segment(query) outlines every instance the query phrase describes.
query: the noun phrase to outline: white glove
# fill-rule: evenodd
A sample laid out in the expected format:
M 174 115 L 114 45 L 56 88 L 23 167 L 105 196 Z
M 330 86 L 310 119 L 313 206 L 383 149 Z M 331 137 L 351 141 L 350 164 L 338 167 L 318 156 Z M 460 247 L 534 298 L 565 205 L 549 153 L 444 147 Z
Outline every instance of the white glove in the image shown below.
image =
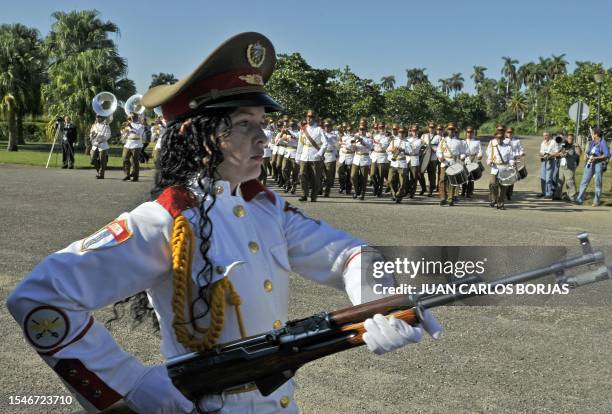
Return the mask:
M 194 410 L 194 404 L 181 393 L 172 383 L 167 373 L 167 368 L 163 365 L 150 367 L 147 371 L 130 392 L 124 398 L 129 408 L 138 413 L 157 414 L 189 413 Z
M 509 163 L 512 167 L 515 163 L 515 160 L 511 159 L 510 161 L 509 159 Z
M 366 344 L 369 350 L 378 355 L 397 349 L 410 343 L 415 343 L 421 341 L 423 334 L 423 330 L 427 331 L 434 339 L 438 339 L 442 332 L 442 327 L 429 311 L 423 311 L 423 318 L 422 325 L 412 326 L 405 322 L 394 317 L 387 318 L 381 314 L 377 314 L 372 318 L 367 319 L 364 324 L 366 331 L 363 335 L 363 340 Z

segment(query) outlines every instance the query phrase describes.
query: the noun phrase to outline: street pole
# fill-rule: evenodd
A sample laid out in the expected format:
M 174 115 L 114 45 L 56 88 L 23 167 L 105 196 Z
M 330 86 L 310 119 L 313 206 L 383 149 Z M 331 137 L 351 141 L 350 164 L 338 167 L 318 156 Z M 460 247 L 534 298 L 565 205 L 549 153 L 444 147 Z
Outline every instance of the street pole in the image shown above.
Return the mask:
M 602 82 L 599 82 L 598 85 L 598 96 L 597 115 L 597 127 L 599 130 L 600 126 L 600 112 L 601 96 L 601 92 Z

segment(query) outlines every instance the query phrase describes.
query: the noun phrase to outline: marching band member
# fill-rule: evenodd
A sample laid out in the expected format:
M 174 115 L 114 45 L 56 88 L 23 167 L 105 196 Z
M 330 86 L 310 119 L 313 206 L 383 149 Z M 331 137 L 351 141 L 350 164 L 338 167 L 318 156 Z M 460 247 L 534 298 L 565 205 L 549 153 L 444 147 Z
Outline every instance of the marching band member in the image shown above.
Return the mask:
M 276 132 L 276 127 L 274 121 L 270 118 L 268 121 L 266 130 L 271 134 L 271 143 L 270 145 L 272 149 L 272 155 L 270 160 L 272 172 L 272 178 L 278 183 L 279 178 L 281 174 L 277 167 L 278 151 L 278 147 L 275 142 Z
M 351 169 L 351 173 L 350 177 L 353 189 L 353 200 L 360 196 L 360 200 L 364 200 L 370 170 L 371 160 L 369 155 L 372 148 L 372 141 L 370 133 L 367 132 L 367 123 L 365 120 L 361 120 L 359 124 L 359 130 L 353 137 L 351 141 L 355 152 Z
M 489 183 L 490 195 L 490 203 L 491 207 L 497 206 L 497 209 L 505 210 L 505 203 L 507 186 L 500 185 L 499 176 L 498 178 L 499 170 L 502 166 L 513 166 L 515 162 L 514 160 L 512 148 L 509 141 L 504 142 L 504 135 L 500 132 L 498 132 L 491 141 L 487 149 L 487 164 L 491 166 L 490 185 Z
M 373 146 L 371 155 L 372 167 L 372 174 L 374 190 L 374 194 L 378 197 L 382 197 L 384 181 L 388 174 L 389 163 L 387 151 L 390 141 L 385 130 L 385 125 L 381 123 L 382 124 L 378 124 L 378 131 L 373 138 Z
M 436 178 L 439 162 L 436 157 L 437 147 L 442 137 L 440 135 L 442 131 L 442 127 L 439 127 L 438 133 L 436 133 L 436 126 L 432 121 L 428 125 L 429 131 L 421 136 L 422 144 L 430 146 L 432 155 L 426 170 L 428 176 L 429 188 L 428 197 L 432 197 L 437 185 Z
M 272 164 L 271 162 L 274 144 L 274 136 L 272 131 L 267 124 L 263 131 L 266 137 L 266 141 L 264 144 L 264 149 L 262 166 L 262 170 L 258 179 L 265 187 L 267 184 L 267 177 L 272 174 Z
M 300 182 L 302 187 L 303 195 L 298 201 L 307 201 L 310 193 L 311 202 L 316 202 L 320 189 L 323 170 L 323 164 L 324 154 L 328 146 L 326 138 L 322 128 L 316 123 L 314 111 L 308 110 L 306 117 L 306 124 L 301 127 L 297 153 L 300 161 L 299 172 Z
M 164 365 L 146 366 L 120 348 L 106 328 L 91 315 L 92 311 L 129 297 L 135 300 L 134 309 L 158 320 L 162 337 L 161 350 L 165 358 L 211 349 L 214 345 L 282 327 L 288 315 L 289 271 L 297 272 L 314 281 L 346 290 L 353 304 L 361 303 L 361 250 L 365 242 L 300 212 L 256 180 L 260 170 L 265 137 L 260 126 L 266 110 L 281 109 L 262 88 L 274 68 L 275 52 L 268 40 L 257 33 L 243 33 L 224 43 L 193 73 L 175 84 L 158 86 L 146 92 L 142 103 L 149 107 L 162 105 L 168 124 L 154 192 L 157 200 L 144 203 L 86 239 L 76 242 L 43 260 L 9 295 L 6 306 L 22 328 L 29 343 L 61 378 L 89 413 L 105 409 L 122 399 L 138 414 L 185 413 L 220 410 L 224 413 L 298 412 L 292 378 L 266 397 L 251 383 L 215 395 L 191 402 L 174 387 Z M 420 340 L 424 329 L 437 339 L 442 329 L 428 311 L 424 312 L 422 327 L 413 327 L 399 319 L 377 315 L 366 320 L 363 339 L 371 351 L 381 354 Z M 389 286 L 393 278 L 385 277 L 380 282 Z M 222 97 L 210 93 L 211 84 Z M 149 301 L 155 312 L 148 310 Z
M 440 141 L 436 155 L 440 163 L 441 170 L 439 177 L 439 182 L 438 186 L 440 195 L 440 207 L 448 203 L 451 207 L 454 205 L 457 187 L 450 184 L 448 179 L 446 176 L 446 168 L 458 162 L 462 161 L 465 157 L 465 148 L 463 144 L 457 137 L 455 124 L 451 122 L 447 125 L 448 136 L 445 137 Z
M 524 149 L 519 138 L 513 135 L 513 128 L 508 127 L 505 132 L 505 138 L 510 140 L 509 142 L 512 148 L 513 156 L 515 161 L 519 160 L 526 155 L 525 154 Z M 506 192 L 507 200 L 511 201 L 512 193 L 513 195 L 514 184 L 513 184 L 507 188 Z
M 350 194 L 352 187 L 350 178 L 350 174 L 354 155 L 354 149 L 351 140 L 353 139 L 352 128 L 350 124 L 343 125 L 344 132 L 341 136 L 339 157 L 338 161 L 339 165 L 338 169 L 339 185 L 339 194 L 343 193 Z
M 155 143 L 153 151 L 153 157 L 155 164 L 159 157 L 162 146 L 163 137 L 164 131 L 165 133 L 166 125 L 165 120 L 161 117 L 157 117 L 152 128 L 151 134 L 152 140 Z
M 285 143 L 285 148 L 282 169 L 283 178 L 285 183 L 284 187 L 285 193 L 291 192 L 294 195 L 297 187 L 299 169 L 299 165 L 296 159 L 299 139 L 299 130 L 297 127 L 297 121 L 293 121 L 287 120 L 288 126 L 283 127 L 284 134 L 283 135 L 283 140 Z
M 465 145 L 466 155 L 465 159 L 465 163 L 476 163 L 481 160 L 483 155 L 480 141 L 475 136 L 474 131 L 472 127 L 467 127 L 465 130 L 466 134 Z M 470 180 L 468 182 L 462 185 L 462 197 L 472 198 L 474 190 L 474 181 Z
M 324 197 L 329 197 L 331 189 L 335 180 L 336 165 L 338 146 L 338 134 L 333 131 L 333 123 L 331 119 L 328 118 L 324 120 L 324 132 L 328 145 L 324 154 L 324 180 L 325 184 L 324 193 Z
M 143 147 L 143 141 L 145 129 L 142 123 L 141 123 L 138 115 L 132 114 L 128 119 L 127 125 L 125 127 L 122 132 L 122 137 L 125 141 L 122 154 L 123 164 L 123 169 L 125 176 L 122 181 L 131 180 L 136 183 L 139 179 L 140 152 Z
M 280 188 L 285 186 L 285 178 L 283 172 L 283 168 L 284 162 L 287 143 L 282 132 L 282 130 L 289 127 L 288 117 L 285 115 L 283 119 L 278 121 L 276 124 L 275 134 L 276 133 L 274 141 L 277 148 L 276 161 L 277 178 L 276 181 Z
M 96 121 L 92 126 L 90 130 L 91 150 L 90 155 L 91 159 L 91 163 L 95 168 L 97 173 L 96 176 L 97 179 L 104 179 L 104 176 L 108 160 L 108 152 L 109 148 L 108 139 L 110 139 L 111 131 L 109 126 L 105 117 L 98 115 L 96 117 Z
M 397 135 L 394 136 L 387 148 L 388 157 L 390 161 L 390 166 L 387 180 L 389 184 L 391 191 L 392 200 L 399 204 L 406 192 L 406 182 L 408 165 L 405 154 L 409 152 L 408 145 L 404 137 L 405 130 L 402 126 L 397 129 Z
M 414 198 L 415 192 L 416 194 L 417 183 L 420 183 L 421 187 L 421 191 L 420 195 L 424 194 L 426 190 L 426 186 L 424 177 L 421 173 L 420 168 L 420 159 L 421 149 L 423 144 L 421 140 L 418 136 L 418 126 L 414 125 L 410 127 L 408 139 L 407 140 L 408 147 L 407 148 L 408 152 L 410 177 L 409 184 L 409 194 L 411 199 Z

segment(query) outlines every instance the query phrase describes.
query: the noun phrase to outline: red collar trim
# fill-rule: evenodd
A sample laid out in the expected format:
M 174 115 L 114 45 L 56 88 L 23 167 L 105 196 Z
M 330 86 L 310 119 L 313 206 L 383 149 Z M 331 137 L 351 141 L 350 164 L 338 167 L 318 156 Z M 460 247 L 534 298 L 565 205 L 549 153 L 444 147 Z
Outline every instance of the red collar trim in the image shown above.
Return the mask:
M 276 201 L 276 198 L 273 192 L 264 186 L 257 180 L 253 179 L 242 183 L 240 185 L 241 194 L 245 201 L 250 202 L 257 195 L 262 192 L 264 192 L 269 201 L 274 205 Z
M 173 218 L 177 218 L 183 211 L 198 205 L 198 202 L 194 195 L 185 187 L 167 187 L 156 200 L 156 202 L 166 209 L 170 213 Z

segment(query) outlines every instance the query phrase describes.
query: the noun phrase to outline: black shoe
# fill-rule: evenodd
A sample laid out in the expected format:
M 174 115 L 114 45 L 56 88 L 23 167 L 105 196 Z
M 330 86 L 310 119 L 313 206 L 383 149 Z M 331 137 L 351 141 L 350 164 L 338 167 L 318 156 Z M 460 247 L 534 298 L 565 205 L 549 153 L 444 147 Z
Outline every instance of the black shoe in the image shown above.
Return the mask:
M 74 166 L 69 166 L 68 169 L 74 169 Z
M 465 196 L 467 197 L 465 198 L 472 199 L 472 195 L 470 194 Z
M 442 206 L 446 205 L 447 203 L 447 201 L 445 200 L 440 200 L 439 205 Z
M 506 197 L 508 201 L 511 201 L 511 195 L 507 195 L 507 197 Z
M 344 194 L 344 189 L 340 188 L 342 189 L 339 189 L 338 193 L 340 194 Z
M 289 192 L 289 188 L 290 187 L 286 186 L 284 188 L 284 193 L 288 193 Z
M 433 197 L 433 193 L 431 192 L 427 194 L 427 197 Z
M 64 165 L 60 168 L 65 169 L 69 167 L 66 165 Z
M 312 202 L 316 202 L 317 201 L 317 197 L 311 197 L 310 201 Z
M 330 191 L 325 191 L 324 196 L 324 198 L 329 198 L 330 196 Z
M 136 177 L 134 177 L 133 179 L 132 177 L 132 182 L 137 182 L 140 180 Z
M 448 203 L 449 205 L 450 206 L 454 206 L 455 202 L 452 200 Z
M 400 204 L 402 200 L 402 198 L 397 198 L 396 200 L 395 198 L 395 203 Z
M 365 193 L 362 193 L 360 197 L 360 200 L 364 200 L 365 198 Z
M 496 203 L 494 202 L 490 202 L 490 207 L 494 208 L 496 205 Z
M 305 196 L 303 196 L 299 198 L 298 201 L 304 202 L 308 200 L 309 199 Z
M 393 195 L 392 194 L 391 199 L 394 203 L 396 201 L 396 197 Z
M 421 196 L 423 196 L 425 194 L 425 190 L 420 190 L 422 191 L 418 194 Z
M 359 196 L 355 193 L 353 193 L 352 196 L 353 199 L 355 199 Z
M 545 196 L 544 195 L 543 193 L 538 193 L 540 194 L 536 195 L 537 198 L 541 198 Z
M 295 194 L 296 190 L 296 186 L 293 186 L 290 192 L 291 194 Z
M 100 175 L 96 175 L 96 179 L 101 179 L 101 176 Z
M 130 180 L 130 176 L 127 176 L 123 178 L 122 181 L 129 181 Z

